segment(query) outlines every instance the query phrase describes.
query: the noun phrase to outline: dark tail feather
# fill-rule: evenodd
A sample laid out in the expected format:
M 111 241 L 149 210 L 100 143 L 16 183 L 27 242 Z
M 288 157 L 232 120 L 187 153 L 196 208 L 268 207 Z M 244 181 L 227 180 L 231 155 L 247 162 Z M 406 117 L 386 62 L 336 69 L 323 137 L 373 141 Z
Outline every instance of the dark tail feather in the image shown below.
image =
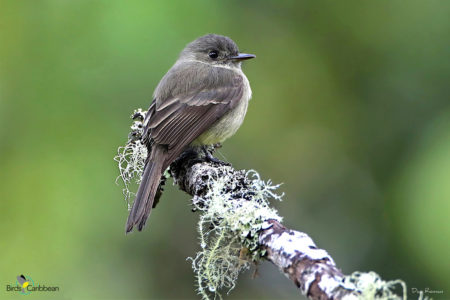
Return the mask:
M 159 185 L 162 172 L 162 167 L 165 159 L 164 150 L 162 147 L 156 146 L 152 148 L 149 160 L 144 169 L 142 180 L 126 224 L 126 233 L 130 232 L 134 226 L 139 224 L 138 229 L 140 231 L 142 230 L 151 211 L 156 193 Z

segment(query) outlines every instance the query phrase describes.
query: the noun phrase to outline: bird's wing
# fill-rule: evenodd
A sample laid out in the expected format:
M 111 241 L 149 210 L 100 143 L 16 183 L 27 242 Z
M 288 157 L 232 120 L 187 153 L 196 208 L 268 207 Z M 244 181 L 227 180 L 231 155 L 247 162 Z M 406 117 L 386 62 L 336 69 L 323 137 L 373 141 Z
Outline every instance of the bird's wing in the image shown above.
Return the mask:
M 168 150 L 168 156 L 164 168 L 174 160 L 183 150 L 189 144 L 209 128 L 226 113 L 235 108 L 242 98 L 244 90 L 243 78 L 237 74 L 231 80 L 213 88 L 204 88 L 188 93 L 183 96 L 173 96 L 163 101 L 159 106 L 156 100 L 151 104 L 145 123 L 144 139 L 157 144 L 166 146 Z

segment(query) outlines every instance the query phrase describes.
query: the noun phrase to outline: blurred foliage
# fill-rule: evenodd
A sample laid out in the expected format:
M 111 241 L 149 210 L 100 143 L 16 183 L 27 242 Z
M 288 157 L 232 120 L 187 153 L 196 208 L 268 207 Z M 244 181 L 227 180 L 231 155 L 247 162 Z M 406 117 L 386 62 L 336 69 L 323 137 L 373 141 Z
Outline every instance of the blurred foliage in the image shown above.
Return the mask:
M 374 270 L 387 280 L 402 277 L 410 288 L 444 290 L 435 299 L 450 297 L 449 232 L 450 104 L 449 1 L 195 1 L 1 0 L 0 5 L 0 205 L 1 222 L 0 285 L 13 284 L 17 275 L 24 274 L 43 284 L 61 286 L 61 292 L 53 294 L 34 294 L 33 298 L 76 299 L 146 299 L 195 298 L 193 271 L 186 259 L 199 249 L 195 226 L 198 216 L 190 211 L 189 197 L 170 185 L 143 232 L 125 236 L 126 204 L 115 181 L 118 171 L 112 159 L 118 146 L 126 141 L 131 112 L 138 107 L 148 108 L 152 92 L 159 80 L 174 62 L 184 45 L 200 35 L 212 32 L 231 36 L 245 52 L 256 53 L 257 59 L 245 63 L 244 69 L 252 85 L 253 96 L 245 123 L 236 136 L 227 142 L 220 153 L 237 168 L 254 168 L 267 179 L 284 183 L 285 201 L 276 205 L 288 226 L 310 233 L 320 247 L 326 248 L 345 273 Z M 251 280 L 251 272 L 244 273 L 229 299 L 297 299 L 299 291 L 269 263 L 258 268 L 259 277 Z M 7 294 L 3 288 L 0 298 L 17 299 L 22 295 Z

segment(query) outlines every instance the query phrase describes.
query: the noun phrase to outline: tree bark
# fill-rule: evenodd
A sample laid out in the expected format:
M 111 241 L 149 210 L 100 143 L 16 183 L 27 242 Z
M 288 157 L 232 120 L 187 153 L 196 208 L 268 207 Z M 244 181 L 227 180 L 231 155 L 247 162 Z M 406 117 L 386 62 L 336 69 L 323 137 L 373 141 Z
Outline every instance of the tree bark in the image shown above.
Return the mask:
M 260 249 L 265 250 L 266 254 L 264 258 L 276 265 L 301 291 L 305 295 L 311 299 L 341 299 L 345 296 L 356 299 L 359 295 L 353 288 L 345 286 L 343 274 L 336 266 L 333 260 L 325 250 L 319 249 L 307 234 L 297 231 L 288 229 L 276 220 L 265 220 L 271 225 L 259 232 L 258 245 Z M 217 163 L 208 162 L 193 151 L 185 153 L 171 165 L 170 170 L 171 175 L 179 188 L 194 197 L 194 201 L 199 201 L 208 192 L 208 186 L 205 182 L 213 176 L 220 177 L 222 172 L 218 172 L 219 167 Z M 241 189 L 245 191 L 247 184 L 244 172 L 235 170 L 227 166 L 229 172 L 240 179 Z M 239 201 L 249 201 L 242 197 Z

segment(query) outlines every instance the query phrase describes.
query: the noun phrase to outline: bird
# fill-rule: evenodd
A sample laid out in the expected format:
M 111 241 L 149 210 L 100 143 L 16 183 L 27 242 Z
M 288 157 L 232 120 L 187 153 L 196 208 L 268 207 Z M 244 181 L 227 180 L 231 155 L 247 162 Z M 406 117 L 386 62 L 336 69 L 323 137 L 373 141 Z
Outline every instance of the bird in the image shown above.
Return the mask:
M 153 94 L 153 100 L 143 121 L 143 132 L 141 140 L 148 150 L 148 154 L 143 171 L 142 178 L 126 223 L 126 233 L 131 232 L 136 225 L 138 231 L 142 231 L 150 214 L 162 174 L 167 168 L 181 153 L 190 148 L 199 148 L 221 143 L 236 133 L 243 122 L 252 93 L 249 82 L 241 67 L 242 61 L 255 58 L 253 54 L 241 53 L 237 45 L 231 38 L 216 34 L 207 34 L 196 39 L 188 44 L 181 52 L 176 62 L 163 77 L 157 86 Z

